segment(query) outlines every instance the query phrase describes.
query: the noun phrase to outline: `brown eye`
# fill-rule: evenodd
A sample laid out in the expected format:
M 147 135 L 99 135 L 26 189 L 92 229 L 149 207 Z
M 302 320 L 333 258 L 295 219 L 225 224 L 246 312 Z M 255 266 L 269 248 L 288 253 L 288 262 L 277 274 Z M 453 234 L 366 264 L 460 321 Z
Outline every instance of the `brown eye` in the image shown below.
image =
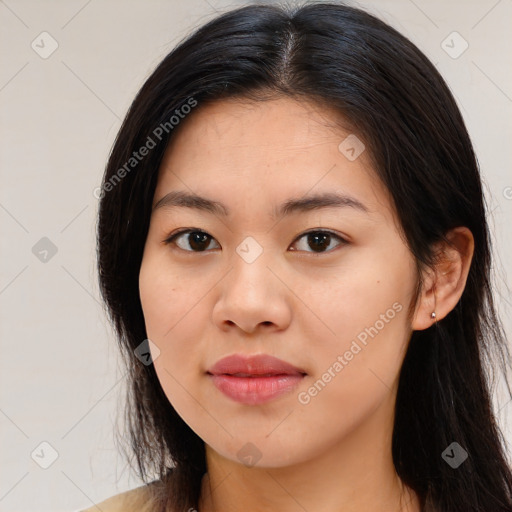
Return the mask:
M 332 243 L 336 240 L 340 241 L 334 247 L 348 243 L 347 241 L 338 235 L 329 231 L 321 230 L 314 231 L 310 231 L 300 236 L 295 243 L 305 238 L 305 243 L 302 244 L 302 247 L 297 250 L 305 250 L 307 252 L 312 252 L 316 253 L 329 252 L 332 248 Z M 308 247 L 312 249 L 311 251 L 306 250 Z M 291 249 L 296 250 L 298 249 Z
M 198 230 L 184 230 L 173 235 L 166 240 L 165 241 L 166 245 L 172 243 L 176 245 L 181 249 L 190 252 L 203 252 L 207 250 L 211 242 L 215 239 L 206 232 Z

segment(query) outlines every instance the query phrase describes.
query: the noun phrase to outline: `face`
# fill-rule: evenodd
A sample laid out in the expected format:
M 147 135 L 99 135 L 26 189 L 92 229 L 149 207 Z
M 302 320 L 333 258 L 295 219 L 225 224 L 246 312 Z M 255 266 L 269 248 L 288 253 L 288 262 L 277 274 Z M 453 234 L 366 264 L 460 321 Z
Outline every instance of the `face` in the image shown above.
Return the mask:
M 183 123 L 167 149 L 160 171 L 139 279 L 141 301 L 156 372 L 169 401 L 187 424 L 218 454 L 237 463 L 251 459 L 260 467 L 275 467 L 304 462 L 338 447 L 363 428 L 383 428 L 372 420 L 383 409 L 389 425 L 399 372 L 411 333 L 407 312 L 417 282 L 413 257 L 401 237 L 389 195 L 372 170 L 368 154 L 359 138 L 339 127 L 339 115 L 322 107 L 287 99 L 252 102 L 232 99 L 198 107 Z M 272 356 L 293 366 L 285 368 L 268 361 L 239 366 L 213 367 L 226 356 Z M 196 194 L 213 202 L 173 200 L 168 193 Z

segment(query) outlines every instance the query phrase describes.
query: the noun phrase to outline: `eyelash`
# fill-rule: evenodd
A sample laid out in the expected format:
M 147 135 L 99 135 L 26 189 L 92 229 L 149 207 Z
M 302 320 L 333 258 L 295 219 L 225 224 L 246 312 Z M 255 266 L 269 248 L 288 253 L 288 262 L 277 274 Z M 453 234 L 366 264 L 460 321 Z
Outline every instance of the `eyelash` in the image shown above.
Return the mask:
M 320 229 L 311 229 L 301 234 L 291 243 L 294 244 L 302 238 L 310 234 L 325 234 L 330 235 L 335 238 L 340 242 L 337 247 L 346 245 L 350 242 L 333 231 Z M 205 234 L 213 240 L 215 240 L 215 238 L 205 231 L 198 228 L 186 228 L 173 233 L 162 242 L 167 245 L 174 244 L 175 239 L 181 235 L 185 234 L 196 233 Z M 298 252 L 304 252 L 312 254 L 316 256 L 333 252 L 336 248 L 321 252 L 307 251 L 295 251 Z M 208 252 L 210 250 L 198 251 L 188 250 L 177 247 L 180 251 L 195 254 Z

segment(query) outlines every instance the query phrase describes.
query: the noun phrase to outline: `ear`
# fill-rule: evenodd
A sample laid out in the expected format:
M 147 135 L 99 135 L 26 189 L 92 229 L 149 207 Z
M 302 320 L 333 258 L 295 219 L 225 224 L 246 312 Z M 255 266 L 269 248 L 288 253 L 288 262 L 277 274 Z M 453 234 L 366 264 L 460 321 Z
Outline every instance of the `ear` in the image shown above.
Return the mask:
M 424 281 L 412 321 L 412 330 L 423 330 L 445 317 L 455 307 L 463 293 L 466 283 L 474 251 L 474 239 L 470 230 L 466 227 L 458 227 L 449 231 L 446 236 L 449 243 L 443 242 L 437 243 L 435 249 L 436 253 L 435 266 L 426 270 L 423 276 Z M 431 318 L 434 311 L 436 318 Z

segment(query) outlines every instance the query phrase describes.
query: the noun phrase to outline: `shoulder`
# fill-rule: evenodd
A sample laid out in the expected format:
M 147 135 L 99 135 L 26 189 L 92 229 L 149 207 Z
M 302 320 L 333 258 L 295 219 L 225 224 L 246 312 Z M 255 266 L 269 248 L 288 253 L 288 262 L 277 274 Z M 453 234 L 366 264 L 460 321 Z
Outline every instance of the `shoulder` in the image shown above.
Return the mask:
M 79 512 L 98 512 L 98 510 L 105 512 L 149 512 L 150 508 L 148 485 L 144 485 L 137 488 L 120 493 Z

